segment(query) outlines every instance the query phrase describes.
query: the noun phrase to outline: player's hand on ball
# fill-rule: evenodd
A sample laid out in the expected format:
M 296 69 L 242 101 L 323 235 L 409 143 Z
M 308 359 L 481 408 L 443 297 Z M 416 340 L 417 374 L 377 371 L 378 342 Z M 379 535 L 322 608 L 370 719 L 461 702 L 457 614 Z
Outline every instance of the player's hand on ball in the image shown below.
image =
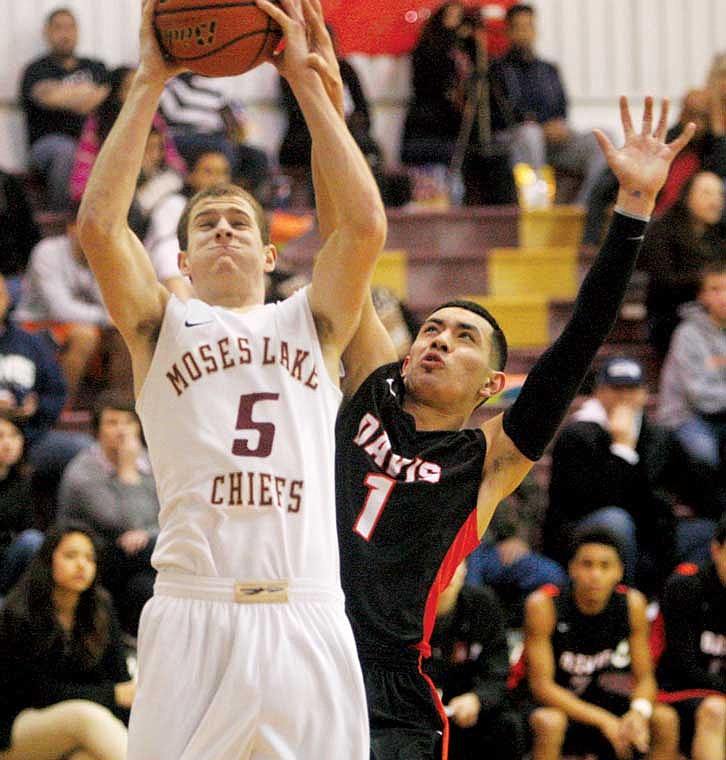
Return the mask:
M 157 0 L 142 0 L 142 16 L 140 30 L 140 57 L 139 72 L 155 81 L 165 82 L 187 70 L 183 65 L 171 60 L 164 55 L 159 45 L 153 25 L 153 14 Z

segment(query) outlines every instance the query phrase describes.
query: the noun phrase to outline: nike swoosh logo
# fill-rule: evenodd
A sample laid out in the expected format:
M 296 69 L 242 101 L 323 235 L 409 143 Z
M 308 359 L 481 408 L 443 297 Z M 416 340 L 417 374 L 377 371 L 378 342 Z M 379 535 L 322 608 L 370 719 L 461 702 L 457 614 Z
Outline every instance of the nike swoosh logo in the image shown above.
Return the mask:
M 186 320 L 185 319 L 185 323 L 184 323 L 186 327 L 193 327 L 211 323 L 214 320 L 207 320 L 199 322 L 190 322 Z
M 644 235 L 639 235 L 641 236 L 631 237 L 630 237 L 625 238 L 629 241 L 643 241 L 644 239 Z

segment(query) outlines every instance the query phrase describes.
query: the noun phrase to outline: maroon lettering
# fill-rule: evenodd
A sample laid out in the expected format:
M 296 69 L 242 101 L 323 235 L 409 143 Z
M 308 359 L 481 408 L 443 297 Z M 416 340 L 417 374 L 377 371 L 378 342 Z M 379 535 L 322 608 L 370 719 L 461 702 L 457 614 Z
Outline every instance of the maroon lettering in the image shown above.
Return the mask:
M 215 505 L 220 505 L 223 503 L 223 499 L 217 494 L 217 489 L 223 487 L 225 479 L 223 475 L 214 476 L 213 483 L 211 499 L 211 503 Z
M 270 337 L 264 337 L 263 340 L 264 349 L 263 354 L 263 365 L 268 365 L 276 363 L 276 357 L 274 353 L 270 354 Z
M 297 349 L 291 373 L 292 377 L 298 380 L 302 380 L 302 364 L 309 355 L 309 351 L 301 349 Z
M 252 359 L 252 355 L 248 345 L 248 339 L 244 337 L 239 337 L 237 341 L 238 350 L 240 355 L 239 362 L 242 365 L 251 363 Z
M 277 496 L 277 506 L 282 509 L 283 505 L 284 491 L 286 483 L 286 479 L 282 477 L 275 477 L 274 480 L 276 496 Z
M 256 506 L 255 491 L 254 489 L 255 473 L 251 472 L 247 472 L 248 488 L 248 501 L 247 499 L 248 506 Z
M 219 340 L 217 344 L 219 348 L 220 354 L 222 361 L 222 365 L 224 369 L 229 369 L 235 366 L 234 361 L 231 357 L 229 349 L 229 338 L 226 337 Z
M 289 495 L 290 499 L 287 510 L 288 513 L 296 513 L 300 510 L 302 494 L 303 482 L 299 480 L 294 480 L 291 482 Z
M 243 503 L 242 496 L 242 472 L 235 472 L 230 474 L 229 479 L 229 495 L 228 504 L 232 506 L 238 506 Z
M 198 380 L 201 376 L 202 372 L 193 356 L 191 352 L 185 352 L 182 356 L 182 361 L 191 379 L 194 381 Z
M 218 371 L 218 365 L 216 360 L 212 353 L 211 345 L 205 344 L 200 347 L 199 352 L 201 357 L 204 362 L 205 369 L 208 374 Z
M 272 476 L 268 473 L 260 473 L 260 506 L 266 507 L 273 506 L 271 490 L 271 480 Z
M 308 378 L 303 385 L 312 389 L 316 389 L 318 387 L 317 376 L 317 371 L 315 366 L 314 366 Z
M 177 395 L 180 396 L 184 390 L 188 387 L 188 383 L 181 373 L 177 364 L 174 364 L 171 371 L 166 373 L 166 377 L 168 378 L 175 390 Z
M 279 363 L 283 366 L 289 371 L 290 370 L 289 361 L 289 350 L 288 345 L 286 341 L 281 341 L 280 346 L 280 358 Z

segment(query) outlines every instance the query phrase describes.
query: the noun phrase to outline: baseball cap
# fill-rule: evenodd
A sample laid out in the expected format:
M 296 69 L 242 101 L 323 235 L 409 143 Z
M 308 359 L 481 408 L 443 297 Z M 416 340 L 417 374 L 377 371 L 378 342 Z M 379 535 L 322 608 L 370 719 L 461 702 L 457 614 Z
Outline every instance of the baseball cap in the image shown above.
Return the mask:
M 604 385 L 616 387 L 638 387 L 644 384 L 643 370 L 641 365 L 636 361 L 628 357 L 614 357 L 607 360 L 603 365 L 598 375 L 598 383 Z

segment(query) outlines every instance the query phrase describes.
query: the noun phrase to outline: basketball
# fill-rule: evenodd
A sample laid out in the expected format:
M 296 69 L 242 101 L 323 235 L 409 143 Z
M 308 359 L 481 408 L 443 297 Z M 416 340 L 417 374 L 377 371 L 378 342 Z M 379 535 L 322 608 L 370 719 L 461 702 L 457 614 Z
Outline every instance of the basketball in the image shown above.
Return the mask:
M 228 0 L 158 0 L 154 12 L 154 24 L 160 44 L 165 52 L 172 58 L 196 73 L 213 77 L 236 75 L 247 72 L 270 58 L 282 35 L 278 24 L 256 6 L 254 0 L 241 0 L 235 3 Z

